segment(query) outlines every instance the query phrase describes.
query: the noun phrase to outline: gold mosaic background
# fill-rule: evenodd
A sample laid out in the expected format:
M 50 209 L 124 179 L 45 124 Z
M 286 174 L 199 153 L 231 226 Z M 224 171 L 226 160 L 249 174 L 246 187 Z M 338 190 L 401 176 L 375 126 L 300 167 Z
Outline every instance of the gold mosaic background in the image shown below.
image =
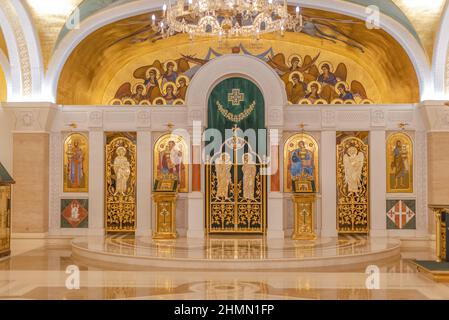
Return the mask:
M 106 104 L 121 84 L 129 79 L 129 75 L 139 67 L 158 58 L 164 61 L 184 53 L 196 53 L 201 59 L 210 47 L 218 49 L 218 43 L 207 39 L 198 39 L 191 43 L 183 34 L 156 43 L 146 42 L 132 45 L 126 40 L 111 46 L 115 40 L 127 35 L 140 28 L 141 24 L 129 23 L 137 20 L 142 21 L 149 19 L 149 15 L 142 15 L 106 26 L 89 35 L 73 52 L 62 71 L 59 83 L 57 101 L 61 104 Z M 414 68 L 407 55 L 399 44 L 383 30 L 367 30 L 364 24 L 341 24 L 340 28 L 350 34 L 364 45 L 366 49 L 364 55 L 358 50 L 339 43 L 335 44 L 310 37 L 306 35 L 287 33 L 284 37 L 274 34 L 265 36 L 256 50 L 250 48 L 250 41 L 239 39 L 228 42 L 220 52 L 231 50 L 232 46 L 241 42 L 251 51 L 261 51 L 271 46 L 277 52 L 284 52 L 287 57 L 289 53 L 314 54 L 321 52 L 320 60 L 327 60 L 345 63 L 350 71 L 348 77 L 357 79 L 365 85 L 368 95 L 372 100 L 383 103 L 410 103 L 419 101 L 419 87 Z M 307 13 L 331 18 L 346 19 L 346 16 L 309 9 Z

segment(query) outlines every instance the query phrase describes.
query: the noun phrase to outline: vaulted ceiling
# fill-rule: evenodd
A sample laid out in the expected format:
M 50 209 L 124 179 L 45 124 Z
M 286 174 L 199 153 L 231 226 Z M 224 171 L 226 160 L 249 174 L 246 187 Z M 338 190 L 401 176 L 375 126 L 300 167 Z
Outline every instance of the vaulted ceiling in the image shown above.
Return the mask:
M 23 4 L 28 12 L 39 41 L 44 71 L 48 69 L 49 63 L 62 40 L 71 32 L 77 32 L 67 28 L 66 23 L 75 9 L 79 8 L 81 22 L 96 14 L 117 6 L 143 0 L 27 0 L 23 0 Z M 420 44 L 425 49 L 430 69 L 436 37 L 445 5 L 448 0 L 340 0 L 365 8 L 370 5 L 376 5 L 383 14 L 401 24 Z M 8 52 L 7 43 L 0 31 L 0 50 L 8 58 Z M 313 0 L 303 0 L 305 8 L 309 2 L 313 4 Z M 380 48 L 376 49 L 371 48 L 373 53 L 377 50 L 384 50 Z M 0 92 L 7 92 L 5 88 L 0 88 Z M 4 82 L 0 81 L 0 86 L 4 86 Z M 383 59 L 388 62 L 387 55 Z M 389 68 L 390 71 L 396 68 Z

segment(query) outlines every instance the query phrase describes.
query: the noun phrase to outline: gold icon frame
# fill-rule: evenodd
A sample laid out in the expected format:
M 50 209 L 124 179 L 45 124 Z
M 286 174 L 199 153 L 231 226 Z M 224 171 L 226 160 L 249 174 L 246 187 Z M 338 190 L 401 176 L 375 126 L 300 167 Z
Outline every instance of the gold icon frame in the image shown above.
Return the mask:
M 291 153 L 296 149 L 300 141 L 305 141 L 306 149 L 313 152 L 313 157 L 314 165 L 313 172 L 314 172 L 313 176 L 315 183 L 315 192 L 318 193 L 320 189 L 319 160 L 319 145 L 316 139 L 311 135 L 303 132 L 294 134 L 287 139 L 284 144 L 283 182 L 284 192 L 289 193 L 293 192 L 293 185 L 289 185 L 290 177 L 290 172 L 288 167 Z
M 66 136 L 64 140 L 63 153 L 63 192 L 72 193 L 88 193 L 89 177 L 89 143 L 88 139 L 86 135 L 82 133 L 71 133 Z M 71 149 L 76 140 L 80 144 L 79 148 L 80 148 L 83 154 L 83 160 L 82 164 L 83 168 L 83 177 L 84 177 L 82 186 L 76 187 L 71 186 L 69 179 L 69 168 L 68 170 L 69 162 L 69 154 L 71 153 Z
M 386 146 L 386 153 L 387 164 L 386 171 L 387 189 L 387 193 L 413 193 L 414 187 L 414 147 L 412 138 L 408 134 L 404 132 L 397 132 L 389 135 L 387 139 Z M 391 176 L 394 175 L 392 166 L 394 159 L 394 155 L 393 153 L 396 146 L 397 141 L 401 142 L 403 147 L 406 147 L 406 153 L 409 167 L 407 176 L 408 180 L 408 186 L 403 188 L 394 188 L 393 181 L 394 177 Z

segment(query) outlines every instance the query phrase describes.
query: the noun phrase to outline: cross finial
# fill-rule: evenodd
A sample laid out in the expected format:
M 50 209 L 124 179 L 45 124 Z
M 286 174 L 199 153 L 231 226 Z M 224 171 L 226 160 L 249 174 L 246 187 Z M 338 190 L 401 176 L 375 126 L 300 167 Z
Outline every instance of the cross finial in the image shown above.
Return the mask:
M 173 123 L 169 123 L 165 126 L 167 126 L 169 131 L 172 132 L 174 127 L 174 124 Z
M 409 127 L 409 124 L 404 122 L 399 123 L 398 125 L 401 130 L 405 130 L 408 125 Z
M 302 132 L 306 131 L 305 130 L 305 128 L 307 125 L 303 123 L 300 123 L 299 126 Z

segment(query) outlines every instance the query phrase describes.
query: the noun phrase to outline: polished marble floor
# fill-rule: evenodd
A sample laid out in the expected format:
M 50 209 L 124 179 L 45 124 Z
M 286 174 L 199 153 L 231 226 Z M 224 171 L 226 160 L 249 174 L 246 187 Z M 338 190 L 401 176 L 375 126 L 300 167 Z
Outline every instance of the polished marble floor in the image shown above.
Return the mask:
M 412 249 L 402 250 L 400 257 L 376 263 L 379 270 L 379 289 L 367 289 L 372 284 L 366 271 L 369 263 L 354 265 L 350 267 L 316 268 L 309 270 L 267 271 L 221 271 L 202 269 L 193 271 L 181 270 L 165 270 L 160 268 L 130 269 L 109 264 L 98 265 L 81 263 L 72 259 L 70 242 L 47 244 L 41 240 L 13 240 L 12 245 L 13 254 L 11 258 L 0 260 L 0 299 L 390 299 L 449 299 L 449 285 L 434 282 L 416 271 L 409 259 L 432 259 L 433 255 L 430 249 Z M 66 272 L 74 269 L 69 266 L 76 266 L 79 270 L 80 289 L 67 289 L 76 282 L 67 281 L 74 275 Z
M 400 241 L 396 239 L 382 238 L 374 238 L 358 235 L 351 235 L 329 238 L 320 238 L 313 241 L 285 239 L 267 239 L 266 237 L 245 235 L 223 236 L 216 235 L 202 239 L 195 239 L 179 238 L 175 240 L 155 240 L 150 237 L 136 237 L 127 234 L 104 237 L 85 237 L 75 238 L 72 242 L 72 253 L 75 260 L 95 261 L 99 263 L 111 263 L 136 267 L 155 267 L 175 269 L 244 270 L 282 270 L 342 265 L 375 261 L 400 256 Z

